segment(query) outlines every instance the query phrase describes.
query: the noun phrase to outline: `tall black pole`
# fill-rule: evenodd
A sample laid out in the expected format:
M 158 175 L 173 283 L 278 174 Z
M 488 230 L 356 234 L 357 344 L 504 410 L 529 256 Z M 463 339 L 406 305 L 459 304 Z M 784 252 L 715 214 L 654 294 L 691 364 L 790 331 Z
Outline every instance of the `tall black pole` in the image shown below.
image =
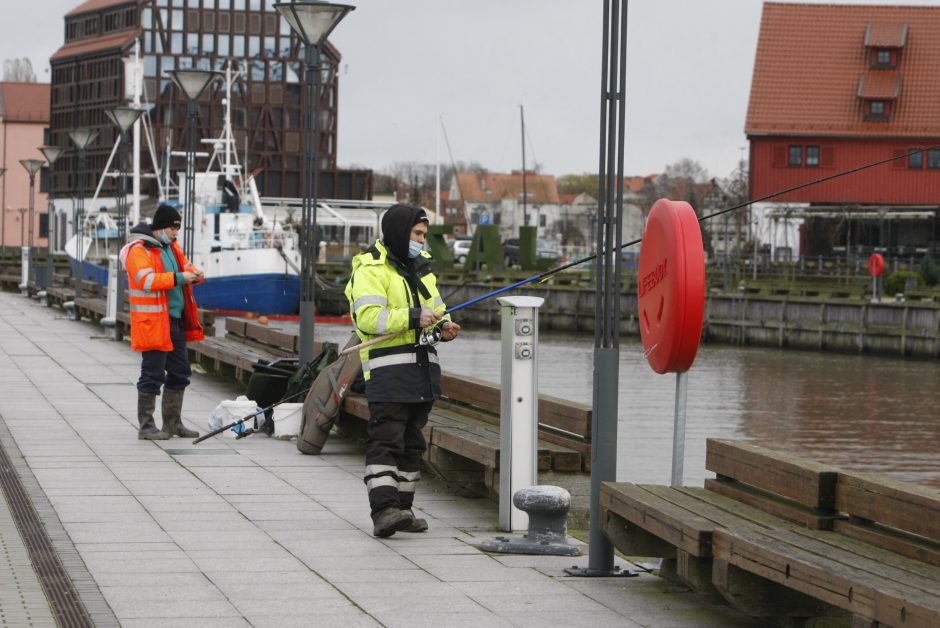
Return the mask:
M 187 105 L 188 114 L 187 119 L 187 147 L 185 181 L 185 201 L 183 221 L 184 231 L 184 252 L 191 261 L 193 256 L 194 244 L 195 184 L 195 127 L 197 115 L 197 104 L 195 99 L 189 99 Z
M 117 201 L 118 209 L 118 240 L 123 245 L 127 237 L 127 131 L 119 127 L 120 138 L 119 149 L 119 156 L 120 170 Z M 120 261 L 117 264 L 116 299 L 116 318 L 124 309 L 124 305 L 126 286 L 126 274 Z M 123 333 L 121 327 L 115 319 L 113 331 L 113 339 L 117 341 L 123 340 Z
M 524 110 L 523 105 L 520 105 L 521 136 L 522 152 L 522 187 L 523 225 L 528 225 L 527 203 L 526 166 L 525 143 L 525 133 Z
M 33 250 L 34 244 L 34 221 L 35 189 L 35 171 L 29 171 L 29 197 L 28 214 L 29 218 L 28 237 L 28 263 L 29 275 L 27 278 L 27 283 L 29 280 L 29 276 L 34 276 L 33 260 L 34 256 Z
M 300 236 L 301 258 L 300 336 L 299 359 L 301 364 L 308 364 L 314 357 L 315 295 L 316 255 L 317 251 L 316 216 L 318 160 L 319 110 L 319 83 L 320 63 L 319 47 L 312 43 L 305 45 L 305 77 L 304 81 L 306 109 L 304 140 L 304 157 L 302 218 Z
M 75 219 L 77 272 L 75 285 L 74 298 L 76 300 L 82 297 L 82 288 L 84 272 L 83 267 L 83 260 L 84 256 L 83 245 L 84 203 L 84 176 L 86 149 L 83 147 L 79 147 L 78 160 L 78 192 L 76 204 L 76 215 Z
M 53 259 L 54 251 L 54 240 L 56 232 L 55 207 L 54 199 L 55 181 L 55 169 L 54 167 L 55 159 L 49 161 L 47 156 L 49 172 L 49 192 L 47 198 L 47 260 L 46 285 L 42 287 L 45 289 L 51 288 L 54 284 L 54 263 Z
M 613 546 L 604 535 L 601 527 L 599 497 L 602 482 L 616 480 L 619 367 L 619 328 L 621 293 L 621 257 L 622 231 L 627 12 L 627 0 L 604 0 L 600 113 L 600 133 L 597 230 L 596 239 L 598 270 L 595 289 L 595 350 L 594 355 L 590 523 L 588 568 L 567 570 L 574 575 L 597 576 L 615 575 Z

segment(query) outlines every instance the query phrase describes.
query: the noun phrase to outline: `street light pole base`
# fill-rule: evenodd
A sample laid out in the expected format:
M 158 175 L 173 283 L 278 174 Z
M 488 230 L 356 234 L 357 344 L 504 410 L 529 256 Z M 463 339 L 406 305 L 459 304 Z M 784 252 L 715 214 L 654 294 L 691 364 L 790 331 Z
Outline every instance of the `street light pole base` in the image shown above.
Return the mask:
M 627 570 L 623 570 L 618 566 L 614 566 L 611 570 L 599 569 L 592 569 L 588 567 L 580 568 L 582 567 L 573 566 L 570 568 L 563 569 L 568 576 L 577 577 L 636 577 L 640 574 Z

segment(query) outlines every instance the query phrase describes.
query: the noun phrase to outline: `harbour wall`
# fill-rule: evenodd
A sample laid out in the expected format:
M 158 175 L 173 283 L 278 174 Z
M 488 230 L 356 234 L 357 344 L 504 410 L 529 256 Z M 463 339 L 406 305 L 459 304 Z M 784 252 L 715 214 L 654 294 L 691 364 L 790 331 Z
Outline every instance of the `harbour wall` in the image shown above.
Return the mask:
M 704 342 L 915 357 L 929 359 L 940 359 L 940 305 L 932 301 L 886 301 L 875 303 L 865 300 L 791 296 L 710 293 L 707 297 L 702 338 Z M 543 297 L 546 301 L 540 309 L 539 326 L 544 330 L 593 333 L 595 326 L 595 290 L 582 286 L 536 285 L 515 289 L 511 294 Z M 497 297 L 454 312 L 454 320 L 470 325 L 498 327 L 500 323 L 500 308 Z M 620 291 L 620 332 L 624 335 L 639 336 L 636 288 Z M 447 304 L 452 307 L 489 293 L 500 287 L 486 284 L 452 286 L 442 282 L 441 291 Z

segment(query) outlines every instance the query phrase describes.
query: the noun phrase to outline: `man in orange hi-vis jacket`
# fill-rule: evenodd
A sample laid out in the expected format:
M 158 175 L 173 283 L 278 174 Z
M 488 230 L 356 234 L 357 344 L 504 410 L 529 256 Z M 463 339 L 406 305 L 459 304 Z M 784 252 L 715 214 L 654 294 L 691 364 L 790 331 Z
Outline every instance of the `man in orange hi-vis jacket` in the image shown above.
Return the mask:
M 121 260 L 127 270 L 129 307 L 131 316 L 131 349 L 142 352 L 141 374 L 138 383 L 138 438 L 144 440 L 165 440 L 174 436 L 198 438 L 199 433 L 183 426 L 181 415 L 184 392 L 190 381 L 191 373 L 186 342 L 204 340 L 203 328 L 198 320 L 192 285 L 203 280 L 203 273 L 188 260 L 176 240 L 181 226 L 181 215 L 172 205 L 160 204 L 150 225 L 142 223 L 131 229 L 131 237 L 121 252 Z M 163 393 L 162 404 L 163 429 L 156 428 L 153 414 L 162 388 Z

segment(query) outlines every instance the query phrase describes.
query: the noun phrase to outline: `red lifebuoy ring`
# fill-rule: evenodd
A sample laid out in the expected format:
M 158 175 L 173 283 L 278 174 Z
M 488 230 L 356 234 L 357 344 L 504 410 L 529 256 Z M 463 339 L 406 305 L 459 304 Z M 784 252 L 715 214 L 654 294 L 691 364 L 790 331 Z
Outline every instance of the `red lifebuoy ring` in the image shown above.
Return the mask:
M 878 253 L 870 255 L 868 262 L 868 268 L 869 272 L 872 277 L 879 277 L 884 273 L 885 263 L 883 256 Z
M 641 246 L 638 269 L 639 326 L 647 360 L 654 371 L 661 374 L 669 372 L 682 373 L 690 368 L 697 354 L 702 330 L 705 300 L 705 271 L 703 241 L 699 224 L 693 208 L 686 202 L 660 199 L 654 205 L 649 215 Z

